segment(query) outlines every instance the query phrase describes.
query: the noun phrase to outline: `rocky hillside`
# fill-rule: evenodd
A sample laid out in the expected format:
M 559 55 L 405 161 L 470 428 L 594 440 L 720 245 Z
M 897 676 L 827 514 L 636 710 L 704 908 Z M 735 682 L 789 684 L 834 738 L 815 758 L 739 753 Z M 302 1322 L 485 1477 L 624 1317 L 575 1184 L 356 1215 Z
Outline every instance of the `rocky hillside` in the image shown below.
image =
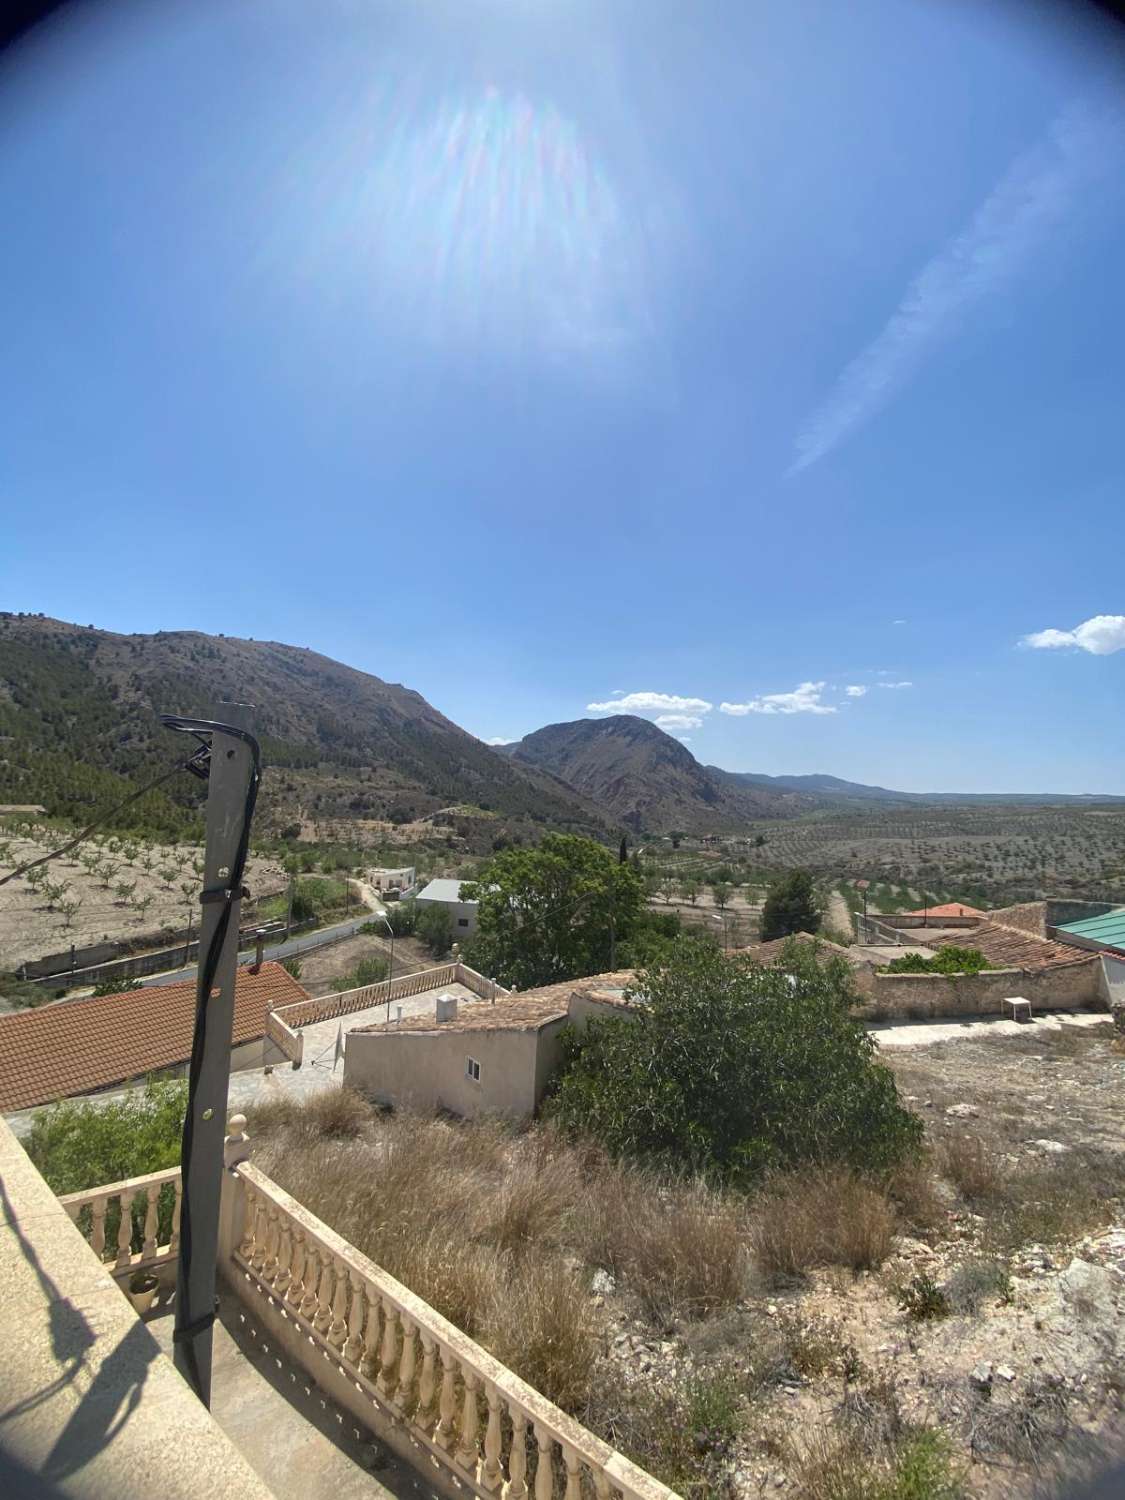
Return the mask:
M 677 830 L 702 833 L 735 830 L 753 820 L 794 816 L 815 806 L 814 799 L 788 789 L 741 785 L 734 776 L 700 765 L 682 743 L 647 721 L 628 714 L 597 720 L 586 719 L 546 726 L 507 748 L 515 763 L 552 773 L 603 808 L 608 814 L 638 831 L 661 833 Z
M 471 807 L 509 823 L 606 832 L 605 820 L 597 808 L 546 772 L 513 764 L 443 716 L 417 693 L 299 647 L 190 632 L 121 635 L 37 616 L 0 615 L 0 803 L 42 803 L 48 811 L 78 815 L 114 800 L 171 763 L 188 746 L 159 725 L 162 711 L 210 717 L 218 700 L 251 702 L 267 768 L 257 822 L 261 831 L 276 830 L 303 818 L 387 818 L 400 823 L 450 806 Z M 137 820 L 171 835 L 181 831 L 193 820 L 200 798 L 200 784 L 185 776 L 136 805 Z

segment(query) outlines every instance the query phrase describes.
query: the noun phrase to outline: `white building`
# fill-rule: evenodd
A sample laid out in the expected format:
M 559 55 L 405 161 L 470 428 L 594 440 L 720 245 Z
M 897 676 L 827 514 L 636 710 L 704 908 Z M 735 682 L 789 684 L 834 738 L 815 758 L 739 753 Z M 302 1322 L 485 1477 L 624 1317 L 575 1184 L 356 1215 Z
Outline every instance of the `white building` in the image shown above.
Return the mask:
M 388 868 L 381 867 L 372 869 L 368 872 L 369 883 L 378 891 L 383 892 L 389 889 L 397 889 L 401 893 L 409 892 L 415 884 L 415 867 Z
M 447 910 L 451 919 L 454 942 L 470 936 L 477 928 L 477 902 L 462 900 L 460 893 L 462 882 L 458 879 L 438 878 L 430 881 L 416 898 L 418 905 L 440 906 Z

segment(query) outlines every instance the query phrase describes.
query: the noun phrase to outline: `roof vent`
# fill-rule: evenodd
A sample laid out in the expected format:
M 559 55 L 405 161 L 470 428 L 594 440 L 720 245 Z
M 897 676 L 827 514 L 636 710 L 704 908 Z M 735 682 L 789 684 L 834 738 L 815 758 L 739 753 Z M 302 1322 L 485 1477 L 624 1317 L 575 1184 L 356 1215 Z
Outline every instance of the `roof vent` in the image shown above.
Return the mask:
M 456 1019 L 458 1006 L 458 996 L 450 994 L 438 995 L 435 1004 L 436 1023 L 444 1023 Z

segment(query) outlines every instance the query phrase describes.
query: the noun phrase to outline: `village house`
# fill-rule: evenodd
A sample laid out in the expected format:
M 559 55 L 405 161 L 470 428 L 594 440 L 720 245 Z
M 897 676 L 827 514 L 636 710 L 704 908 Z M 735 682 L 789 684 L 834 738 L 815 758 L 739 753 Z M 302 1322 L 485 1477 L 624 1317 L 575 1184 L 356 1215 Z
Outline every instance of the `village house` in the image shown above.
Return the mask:
M 0 1113 L 6 1114 L 126 1084 L 156 1073 L 185 1074 L 191 1051 L 196 1004 L 196 980 L 66 1001 L 0 1015 Z M 300 1041 L 273 1013 L 278 1007 L 309 1000 L 306 990 L 277 962 L 239 967 L 236 981 L 231 1060 L 232 1071 L 286 1063 L 299 1057 Z
M 496 998 L 494 1002 L 461 1004 L 453 997 L 439 996 L 433 1014 L 371 1025 L 349 1031 L 345 1048 L 344 1083 L 382 1104 L 428 1112 L 442 1109 L 466 1118 L 485 1114 L 521 1119 L 533 1115 L 561 1061 L 560 1035 L 566 1025 L 583 1026 L 591 1016 L 618 1016 L 629 1008 L 624 992 L 634 976 L 632 971 L 617 971 Z

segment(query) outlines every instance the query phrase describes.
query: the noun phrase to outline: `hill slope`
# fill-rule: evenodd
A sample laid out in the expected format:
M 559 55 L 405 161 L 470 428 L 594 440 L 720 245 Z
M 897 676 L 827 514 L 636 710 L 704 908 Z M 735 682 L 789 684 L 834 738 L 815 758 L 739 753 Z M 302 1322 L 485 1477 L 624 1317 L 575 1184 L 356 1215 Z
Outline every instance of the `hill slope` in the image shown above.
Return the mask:
M 408 819 L 427 815 L 451 804 L 471 804 L 513 821 L 605 832 L 604 818 L 594 806 L 545 772 L 513 764 L 447 719 L 418 694 L 303 648 L 185 631 L 127 636 L 33 616 L 0 615 L 0 802 L 42 803 L 51 811 L 80 815 L 113 800 L 173 762 L 188 746 L 160 726 L 161 711 L 209 717 L 218 701 L 252 702 L 266 768 L 257 827 L 274 830 L 303 816 Z M 138 804 L 138 820 L 173 833 L 188 826 L 199 803 L 200 784 L 186 775 Z
M 740 785 L 735 778 L 699 764 L 682 743 L 647 721 L 631 715 L 618 715 L 598 720 L 586 719 L 546 726 L 506 749 L 517 763 L 553 773 L 631 828 L 657 833 L 679 829 L 696 832 L 718 832 L 736 829 L 753 820 L 794 816 L 815 806 L 814 800 L 791 790 Z

